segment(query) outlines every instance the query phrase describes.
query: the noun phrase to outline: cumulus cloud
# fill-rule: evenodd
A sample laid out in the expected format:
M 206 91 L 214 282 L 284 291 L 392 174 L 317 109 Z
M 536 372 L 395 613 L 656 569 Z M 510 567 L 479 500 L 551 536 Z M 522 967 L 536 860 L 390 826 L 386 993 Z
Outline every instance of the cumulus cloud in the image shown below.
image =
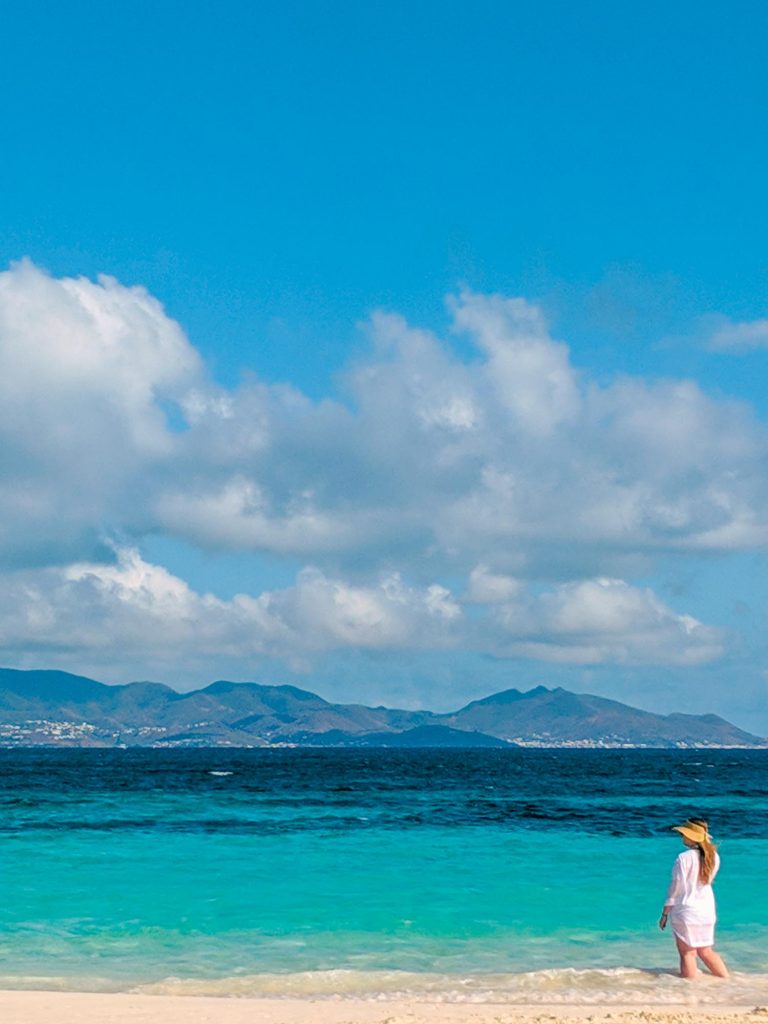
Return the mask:
M 422 589 L 406 586 L 397 574 L 389 574 L 370 586 L 355 586 L 311 568 L 301 571 L 293 587 L 253 595 L 239 594 L 229 601 L 195 593 L 188 585 L 161 567 L 145 563 L 134 549 L 120 552 L 117 566 L 81 565 L 62 571 L 64 583 L 86 584 L 115 627 L 121 629 L 124 622 L 123 610 L 128 608 L 144 626 L 155 626 L 151 632 L 160 648 L 168 647 L 167 623 L 176 624 L 176 647 L 182 643 L 224 653 L 289 655 L 342 647 L 373 648 L 439 646 L 446 639 L 429 626 L 445 627 L 461 614 L 447 590 L 436 584 Z M 143 631 L 139 638 L 141 647 L 146 641 Z M 205 639 L 200 646 L 200 629 Z
M 474 590 L 461 599 L 443 585 L 411 586 L 397 573 L 389 573 L 366 585 L 354 584 L 316 569 L 301 570 L 292 586 L 255 594 L 238 594 L 228 601 L 196 590 L 160 566 L 147 563 L 135 549 L 119 549 L 114 564 L 80 563 L 63 568 L 18 571 L 0 576 L 0 649 L 13 660 L 34 651 L 61 661 L 86 652 L 91 664 L 119 665 L 130 671 L 147 664 L 178 671 L 228 660 L 254 669 L 263 657 L 282 658 L 301 669 L 318 653 L 350 649 L 370 651 L 464 649 L 500 656 L 522 656 L 581 664 L 613 661 L 628 664 L 698 664 L 721 654 L 721 633 L 667 607 L 649 590 L 640 590 L 618 580 L 593 580 L 561 585 L 541 592 L 479 568 L 471 577 Z M 466 615 L 466 606 L 481 600 L 490 606 L 484 615 Z
M 223 600 L 209 593 L 201 594 L 162 567 L 146 562 L 134 548 L 118 549 L 114 563 L 77 563 L 66 567 L 12 572 L 0 577 L 0 648 L 16 652 L 32 649 L 65 652 L 73 647 L 113 656 L 161 657 L 173 665 L 184 659 L 235 655 L 247 660 L 269 655 L 302 657 L 312 652 L 347 647 L 370 649 L 437 647 L 451 644 L 454 625 L 462 612 L 447 589 L 437 584 L 421 588 L 406 585 L 398 574 L 391 573 L 366 586 L 354 585 L 314 569 L 303 569 L 291 587 Z
M 198 543 L 309 556 L 333 553 L 359 565 L 405 551 L 413 558 L 428 556 L 466 572 L 478 560 L 510 568 L 527 559 L 530 574 L 545 570 L 550 555 L 575 560 L 574 573 L 614 572 L 622 557 L 668 550 L 748 548 L 768 542 L 765 433 L 742 404 L 709 397 L 693 382 L 624 378 L 600 385 L 579 374 L 569 362 L 567 346 L 552 340 L 538 311 L 526 303 L 464 293 L 453 304 L 455 329 L 467 332 L 478 348 L 478 359 L 463 361 L 428 331 L 413 329 L 399 317 L 380 314 L 372 319 L 373 355 L 347 374 L 349 402 L 313 402 L 293 392 L 249 383 L 232 395 L 223 414 L 215 402 L 205 417 L 205 431 L 191 429 L 178 443 L 196 456 L 179 459 L 173 484 L 157 494 L 153 511 L 162 527 Z
M 648 588 L 637 588 L 619 579 L 599 578 L 563 584 L 548 592 L 524 595 L 521 600 L 505 603 L 499 609 L 496 616 L 498 622 L 508 635 L 508 642 L 502 646 L 505 652 L 549 661 L 588 664 L 612 663 L 636 665 L 641 664 L 697 665 L 713 660 L 723 653 L 724 634 L 721 630 L 702 624 L 689 615 L 675 613 Z
M 521 581 L 506 575 L 491 572 L 486 565 L 478 565 L 473 568 L 469 576 L 467 591 L 467 599 L 469 603 L 486 604 L 495 604 L 504 602 L 514 597 L 520 593 L 523 585 Z
M 451 328 L 475 348 L 473 357 L 460 357 L 453 343 L 387 312 L 371 316 L 370 353 L 347 370 L 341 395 L 315 402 L 291 386 L 270 386 L 253 375 L 231 390 L 216 386 L 181 329 L 147 292 L 112 280 L 56 279 L 25 261 L 0 275 L 0 564 L 8 584 L 0 624 L 5 642 L 101 649 L 207 650 L 247 658 L 334 649 L 334 645 L 372 649 L 451 646 L 552 660 L 691 663 L 715 657 L 723 645 L 719 635 L 625 580 L 669 552 L 752 550 L 768 543 L 768 445 L 765 432 L 746 406 L 707 394 L 694 382 L 623 377 L 600 382 L 573 365 L 567 345 L 553 337 L 541 310 L 525 300 L 464 292 L 450 301 Z M 310 565 L 289 589 L 224 600 L 195 592 L 160 568 L 114 556 L 114 543 L 140 548 L 144 536 L 160 533 L 212 550 L 266 552 Z
M 576 376 L 570 363 L 568 347 L 552 340 L 541 312 L 538 308 L 522 299 L 508 299 L 498 295 L 484 296 L 465 291 L 451 305 L 454 315 L 454 330 L 468 332 L 487 357 L 485 367 L 488 379 L 495 393 L 500 411 L 508 413 L 513 427 L 533 437 L 549 437 L 578 413 L 579 396 Z
M 576 576 L 615 571 L 617 557 L 664 550 L 748 548 L 768 541 L 765 434 L 743 406 L 707 395 L 691 381 L 647 381 L 629 378 L 598 384 L 573 368 L 566 345 L 552 339 L 539 309 L 523 300 L 463 293 L 451 302 L 454 327 L 476 345 L 477 359 L 461 359 L 441 340 L 393 315 L 377 314 L 371 322 L 372 354 L 348 371 L 346 400 L 312 401 L 296 390 L 250 379 L 231 391 L 207 381 L 196 352 L 158 303 L 141 288 L 125 288 L 110 278 L 55 280 L 26 262 L 0 276 L 0 434 L 3 456 L 0 508 L 6 528 L 0 540 L 0 558 L 18 565 L 92 557 L 100 538 L 163 531 L 209 547 L 273 552 L 317 561 L 329 556 L 372 571 L 406 558 L 466 572 L 479 561 L 515 572 L 546 572 L 548 553 L 580 548 Z M 185 429 L 170 429 L 165 412 L 175 404 Z
M 0 274 L 0 560 L 0 564 L 31 564 L 65 560 L 100 550 L 103 530 L 148 520 L 142 503 L 153 469 L 173 454 L 174 440 L 165 420 L 164 403 L 176 402 L 201 372 L 200 359 L 179 328 L 143 288 L 125 288 L 112 278 L 56 280 L 25 261 Z

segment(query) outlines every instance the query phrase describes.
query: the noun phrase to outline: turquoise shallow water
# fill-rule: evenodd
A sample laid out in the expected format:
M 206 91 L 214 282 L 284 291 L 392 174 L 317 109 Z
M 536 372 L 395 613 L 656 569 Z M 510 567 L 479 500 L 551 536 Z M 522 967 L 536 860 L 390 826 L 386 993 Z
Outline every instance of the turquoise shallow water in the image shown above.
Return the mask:
M 766 756 L 716 752 L 692 803 L 687 793 L 700 758 L 679 754 L 553 756 L 552 752 L 409 752 L 197 752 L 64 752 L 4 752 L 0 868 L 4 894 L 0 926 L 0 986 L 204 992 L 227 994 L 293 993 L 379 995 L 416 991 L 431 998 L 521 1000 L 591 998 L 666 1002 L 690 997 L 668 972 L 676 963 L 671 937 L 655 928 L 671 865 L 680 845 L 667 827 L 688 813 L 706 813 L 714 827 L 723 820 L 722 868 L 716 889 L 719 908 L 718 944 L 739 976 L 726 995 L 746 1003 L 768 997 L 768 858 Z M 703 986 L 696 998 L 723 999 L 724 987 Z

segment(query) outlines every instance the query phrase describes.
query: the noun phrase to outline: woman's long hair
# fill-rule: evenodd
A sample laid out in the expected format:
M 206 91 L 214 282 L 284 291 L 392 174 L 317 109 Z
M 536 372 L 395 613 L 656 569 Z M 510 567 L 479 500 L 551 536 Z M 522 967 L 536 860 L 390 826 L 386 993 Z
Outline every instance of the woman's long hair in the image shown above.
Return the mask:
M 707 884 L 711 881 L 716 865 L 716 847 L 710 840 L 705 840 L 704 842 L 696 844 L 699 854 L 700 859 L 699 874 L 699 881 L 703 884 Z M 689 818 L 692 824 L 700 825 L 708 833 L 708 824 L 706 820 L 699 818 Z

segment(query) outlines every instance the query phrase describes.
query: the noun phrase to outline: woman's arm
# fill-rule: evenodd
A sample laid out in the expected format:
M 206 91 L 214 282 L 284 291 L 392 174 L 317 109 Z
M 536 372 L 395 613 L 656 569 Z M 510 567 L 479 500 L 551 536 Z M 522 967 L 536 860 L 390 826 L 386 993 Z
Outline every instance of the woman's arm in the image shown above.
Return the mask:
M 675 860 L 672 873 L 672 876 L 664 906 L 659 921 L 659 927 L 663 930 L 666 926 L 670 909 L 674 906 L 684 890 L 682 866 L 679 857 Z

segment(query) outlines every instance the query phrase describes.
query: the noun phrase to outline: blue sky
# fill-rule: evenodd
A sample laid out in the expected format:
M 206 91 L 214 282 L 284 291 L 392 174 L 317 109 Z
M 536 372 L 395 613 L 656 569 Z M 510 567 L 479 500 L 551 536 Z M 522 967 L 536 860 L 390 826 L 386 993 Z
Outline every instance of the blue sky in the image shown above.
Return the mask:
M 297 681 L 332 698 L 449 707 L 502 686 L 555 683 L 666 710 L 715 710 L 768 733 L 765 650 L 767 223 L 765 4 L 270 3 L 138 3 L 120 8 L 80 2 L 42 12 L 21 4 L 7 14 L 0 46 L 4 142 L 0 173 L 0 348 L 6 393 L 0 485 L 7 602 L 0 610 L 1 661 L 17 666 L 57 665 L 114 681 L 153 676 L 185 688 L 217 676 Z

